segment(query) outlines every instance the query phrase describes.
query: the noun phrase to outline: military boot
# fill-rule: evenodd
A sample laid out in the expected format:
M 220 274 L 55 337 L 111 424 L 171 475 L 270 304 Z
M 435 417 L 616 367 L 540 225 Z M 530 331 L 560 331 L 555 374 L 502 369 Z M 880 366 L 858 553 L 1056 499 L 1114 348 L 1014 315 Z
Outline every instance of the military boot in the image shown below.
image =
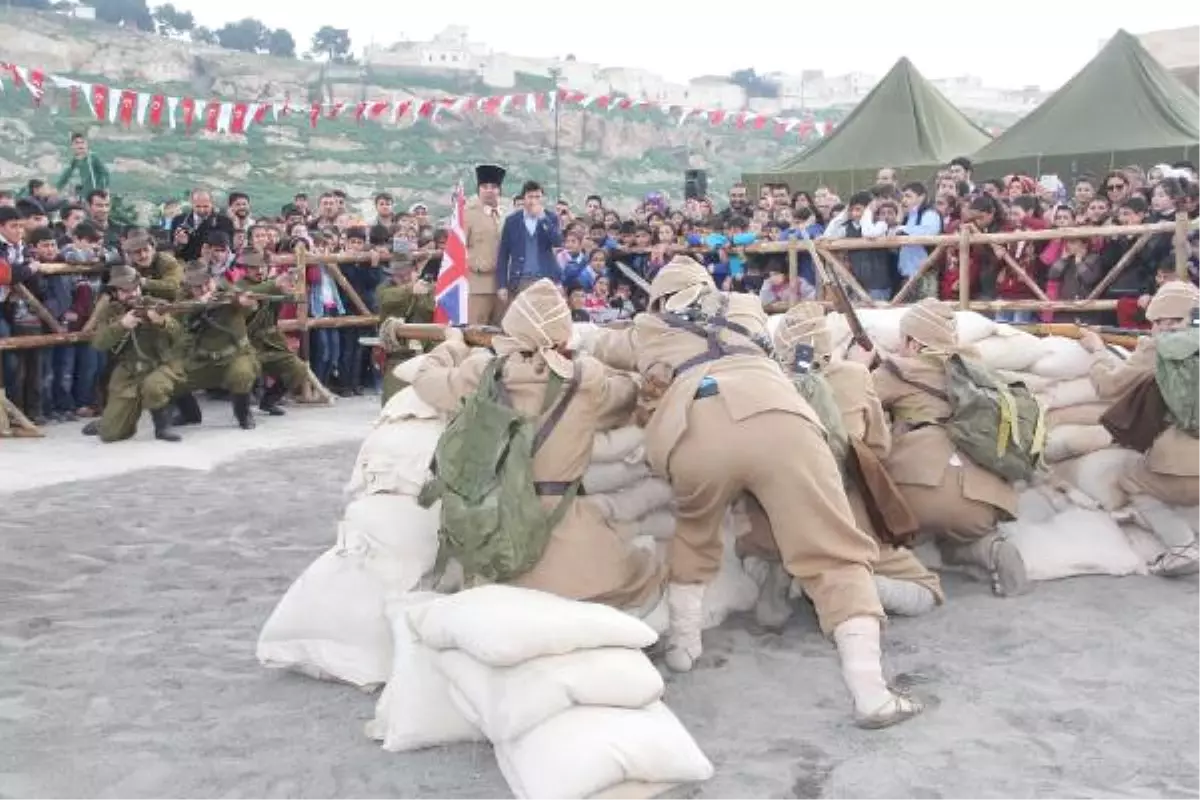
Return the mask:
M 173 425 L 178 426 L 194 425 L 202 423 L 202 415 L 198 402 L 193 394 L 189 392 L 176 399 L 175 404 L 177 411 L 173 420 Z
M 237 394 L 232 396 L 232 401 L 235 417 L 240 427 L 245 430 L 255 429 L 256 425 L 250 406 L 250 398 L 248 394 Z
M 993 594 L 999 597 L 1012 597 L 1026 593 L 1031 587 L 1022 557 L 1015 545 L 999 532 L 994 532 L 974 542 L 964 544 L 940 542 L 943 561 L 947 564 L 979 569 L 986 573 L 991 582 Z
M 1166 549 L 1150 566 L 1150 573 L 1162 577 L 1181 577 L 1200 573 L 1200 547 L 1187 519 L 1176 510 L 1154 497 L 1146 495 L 1136 495 L 1131 498 L 1131 504 L 1139 521 L 1159 539 Z
M 258 407 L 270 416 L 282 416 L 286 413 L 283 409 L 279 407 L 279 403 L 283 398 L 286 393 L 286 388 L 281 381 L 277 381 L 264 391 Z
M 82 428 L 81 433 L 86 436 L 98 436 L 99 432 L 99 420 L 93 419 Z
M 155 436 L 156 439 L 169 442 L 177 442 L 181 441 L 180 435 L 171 430 L 171 415 L 168 407 L 164 407 L 150 412 L 153 423 Z

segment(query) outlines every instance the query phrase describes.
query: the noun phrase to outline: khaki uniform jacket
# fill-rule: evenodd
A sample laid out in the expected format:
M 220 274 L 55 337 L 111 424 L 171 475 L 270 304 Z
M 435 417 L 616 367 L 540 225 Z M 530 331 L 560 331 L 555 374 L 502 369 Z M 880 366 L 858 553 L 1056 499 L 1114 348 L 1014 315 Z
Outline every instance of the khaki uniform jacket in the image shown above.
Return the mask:
M 572 502 L 537 565 L 513 583 L 570 598 L 602 602 L 623 608 L 641 605 L 660 589 L 660 570 L 646 551 L 633 547 L 605 522 L 596 506 L 583 495 Z M 532 467 L 535 481 L 569 482 L 581 478 L 589 463 L 599 418 L 623 408 L 627 415 L 636 401 L 636 384 L 630 376 L 613 374 L 593 358 L 578 356 L 574 367 L 581 372 L 578 390 L 553 431 L 534 457 Z M 493 354 L 484 350 L 473 351 L 462 342 L 445 342 L 428 354 L 412 385 L 422 400 L 445 413 L 459 409 L 461 399 L 475 391 Z M 541 357 L 515 354 L 506 365 L 502 378 L 516 410 L 532 415 L 541 411 L 549 373 Z M 559 497 L 543 497 L 547 509 L 557 506 Z
M 957 453 L 948 435 L 941 426 L 929 425 L 916 430 L 906 430 L 906 423 L 924 422 L 947 417 L 951 411 L 947 403 L 916 386 L 909 384 L 882 367 L 873 373 L 875 390 L 884 409 L 890 413 L 894 423 L 892 452 L 884 464 L 896 484 L 946 489 L 947 472 L 953 457 L 962 463 L 961 497 L 986 504 L 1016 517 L 1017 495 L 1012 485 Z M 925 358 L 892 357 L 892 361 L 901 373 L 916 381 L 946 391 L 947 384 L 944 366 L 936 360 Z
M 465 214 L 466 235 L 468 254 L 468 273 L 469 295 L 495 295 L 497 286 L 495 275 L 503 218 L 497 209 L 486 208 L 476 196 L 467 204 Z
M 159 252 L 154 255 L 151 265 L 145 270 L 138 269 L 139 274 L 147 280 L 142 290 L 146 295 L 172 301 L 180 300 L 182 292 L 183 268 L 177 260 L 170 254 Z
M 1114 402 L 1134 385 L 1155 372 L 1156 344 L 1152 336 L 1147 336 L 1140 339 L 1136 348 L 1126 362 L 1107 351 L 1096 352 L 1089 375 L 1100 399 Z M 1190 436 L 1174 426 L 1170 426 L 1160 434 L 1146 454 L 1145 465 L 1152 472 L 1167 476 L 1200 477 L 1200 440 Z
M 804 417 L 823 431 L 818 415 L 799 394 L 776 361 L 764 352 L 762 356 L 732 355 L 698 365 L 672 380 L 646 427 L 647 458 L 653 470 L 663 477 L 669 477 L 669 461 L 672 453 L 687 429 L 689 412 L 700 383 L 707 375 L 716 379 L 719 386 L 719 397 L 731 419 L 737 422 L 767 411 L 780 411 Z M 593 354 L 601 361 L 618 370 L 637 371 L 648 378 L 669 379 L 676 368 L 708 349 L 706 341 L 693 333 L 671 327 L 654 314 L 642 314 L 635 318 L 631 328 L 602 330 L 597 336 L 591 348 Z M 739 316 L 738 308 L 741 303 L 753 304 L 762 313 L 757 297 L 735 294 L 730 296 L 729 319 L 750 328 L 752 334 L 765 333 L 754 329 L 756 317 Z M 727 330 L 721 332 L 721 340 L 731 345 L 755 347 L 750 341 Z
M 841 411 L 842 422 L 848 436 L 864 443 L 882 460 L 887 460 L 892 448 L 892 434 L 889 424 L 874 386 L 870 371 L 863 365 L 852 361 L 837 361 L 829 364 L 822 372 Z

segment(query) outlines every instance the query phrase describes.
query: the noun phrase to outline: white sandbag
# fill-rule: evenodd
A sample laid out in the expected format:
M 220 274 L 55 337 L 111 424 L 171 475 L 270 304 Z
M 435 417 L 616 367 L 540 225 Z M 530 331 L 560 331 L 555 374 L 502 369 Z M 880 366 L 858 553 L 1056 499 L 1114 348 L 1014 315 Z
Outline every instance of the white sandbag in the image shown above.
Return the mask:
M 1141 562 L 1141 568 L 1136 572 L 1140 574 L 1149 574 L 1148 566 L 1166 551 L 1165 545 L 1150 531 L 1133 522 L 1121 523 L 1120 527 L 1127 539 L 1131 548 Z
M 345 548 L 360 555 L 364 563 L 382 582 L 387 592 L 406 592 L 412 590 L 424 575 L 434 568 L 438 552 L 439 507 L 435 505 L 428 509 L 422 508 L 413 496 L 392 494 L 373 494 L 360 497 L 348 505 L 339 524 L 339 540 Z
M 1063 380 L 1086 377 L 1094 360 L 1091 354 L 1082 347 L 1077 340 L 1054 336 L 1041 338 L 1042 354 L 1030 368 L 1031 372 L 1041 376 Z
M 633 522 L 652 512 L 669 506 L 673 499 L 673 492 L 668 482 L 656 477 L 649 477 L 633 485 L 611 494 L 588 495 L 588 499 L 596 505 L 604 519 L 616 522 Z
M 409 611 L 410 623 L 421 642 L 436 650 L 461 649 L 488 666 L 512 666 L 540 656 L 559 655 L 582 649 L 604 647 L 645 648 L 657 641 L 657 634 L 642 622 L 610 606 L 566 599 L 549 593 L 512 586 L 494 584 L 470 589 L 419 606 Z
M 438 410 L 424 401 L 411 386 L 406 386 L 392 396 L 383 408 L 374 426 L 409 419 L 436 419 L 441 416 Z
M 1040 523 L 1048 521 L 1059 513 L 1051 496 L 1051 490 L 1044 486 L 1039 485 L 1028 487 L 1018 493 L 1017 519 L 1026 523 Z
M 661 701 L 642 709 L 632 709 L 579 706 L 558 714 L 512 742 L 496 743 L 496 758 L 502 773 L 516 798 L 587 798 L 629 780 L 657 783 L 680 783 L 702 781 L 712 777 L 713 767 L 675 715 Z
M 581 323 L 577 322 L 572 324 L 572 332 L 568 347 L 571 351 L 589 353 L 593 351 L 593 344 L 601 328 L 593 323 Z
M 321 680 L 338 680 L 364 688 L 372 688 L 387 681 L 392 667 L 392 634 L 384 609 L 385 589 L 360 555 L 336 545 L 319 557 L 290 587 L 262 628 L 256 648 L 257 659 L 264 667 L 289 669 Z
M 722 624 L 731 613 L 750 611 L 756 604 L 760 590 L 759 585 L 743 568 L 741 560 L 737 557 L 735 542 L 736 535 L 728 513 L 721 530 L 724 544 L 720 568 L 714 580 L 705 589 L 702 607 L 702 629 L 715 628 Z
M 411 384 L 428 358 L 427 354 L 422 353 L 414 356 L 399 364 L 393 369 L 393 376 L 407 384 Z
M 856 313 L 873 343 L 889 352 L 894 352 L 899 350 L 901 342 L 900 327 L 900 321 L 907 312 L 907 308 L 899 307 L 893 308 L 879 308 L 863 309 Z
M 636 462 L 644 460 L 644 430 L 636 426 L 627 426 L 597 433 L 594 438 L 591 458 L 592 462 L 606 463 L 623 461 Z
M 1046 413 L 1046 425 L 1051 428 L 1063 425 L 1099 425 L 1101 416 L 1109 409 L 1110 405 L 1102 402 L 1095 402 L 1050 409 Z
M 997 327 L 993 320 L 977 312 L 958 310 L 956 314 L 956 323 L 959 345 L 973 345 L 994 335 Z
M 620 461 L 606 463 L 593 461 L 588 467 L 583 476 L 583 487 L 588 495 L 609 494 L 634 485 L 650 477 L 649 466 L 643 461 L 632 463 Z
M 446 423 L 439 417 L 425 419 L 409 418 L 382 422 L 371 430 L 361 447 L 346 490 L 347 496 L 382 493 L 417 495 L 429 476 L 429 465 Z M 415 397 L 415 393 L 400 401 L 409 405 Z
M 453 743 L 485 740 L 482 731 L 462 714 L 450 697 L 450 685 L 436 665 L 434 652 L 417 640 L 408 623 L 407 611 L 438 599 L 439 595 L 423 592 L 393 597 L 386 605 L 395 644 L 392 670 L 385 689 L 376 705 L 375 717 L 364 726 L 367 737 L 382 742 L 382 748 L 396 753 Z
M 1020 552 L 1029 578 L 1036 581 L 1051 580 L 1078 575 L 1104 574 L 1118 576 L 1132 574 L 1138 571 L 1142 562 L 1117 524 L 1107 512 L 1071 509 L 1043 523 L 1019 521 L 1002 523 L 1000 527 Z
M 450 684 L 450 694 L 459 710 L 494 743 L 515 739 L 549 718 L 574 706 L 604 706 L 637 709 L 661 699 L 664 689 L 663 677 L 641 650 L 622 648 L 598 648 L 577 651 L 563 655 L 535 658 L 512 667 L 489 667 L 460 650 L 447 650 L 436 655 L 437 666 Z
M 668 540 L 673 536 L 675 527 L 675 517 L 668 509 L 661 509 L 653 512 L 636 521 L 635 526 L 638 535 L 652 537 L 656 540 Z
M 1045 391 L 1040 393 L 1047 409 L 1056 409 L 1087 404 L 1098 404 L 1100 399 L 1092 382 L 1087 376 L 1056 381 Z
M 1011 332 L 1004 336 L 1000 332 L 1008 326 L 999 325 L 995 335 L 977 342 L 975 346 L 983 363 L 994 369 L 1014 371 L 1027 371 L 1042 356 L 1041 339 L 1031 334 L 1011 328 L 1006 329 Z
M 1055 380 L 1035 375 L 1028 372 L 999 369 L 995 371 L 1005 380 L 1010 383 L 1021 383 L 1030 391 L 1040 396 L 1049 391 L 1056 382 Z
M 1049 430 L 1046 437 L 1045 460 L 1049 463 L 1056 463 L 1110 447 L 1113 443 L 1111 435 L 1103 426 L 1062 425 Z
M 1125 507 L 1129 501 L 1128 495 L 1119 485 L 1120 478 L 1140 456 L 1137 452 L 1117 447 L 1111 447 L 1092 452 L 1083 456 L 1056 463 L 1053 468 L 1054 475 L 1075 487 L 1096 501 L 1104 510 L 1113 511 Z

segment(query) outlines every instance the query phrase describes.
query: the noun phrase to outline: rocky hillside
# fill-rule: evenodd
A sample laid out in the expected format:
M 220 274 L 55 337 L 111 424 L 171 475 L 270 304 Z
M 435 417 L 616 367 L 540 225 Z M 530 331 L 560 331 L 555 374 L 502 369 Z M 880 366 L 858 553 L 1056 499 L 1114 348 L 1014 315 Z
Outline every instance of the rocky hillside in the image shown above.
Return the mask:
M 390 190 L 403 202 L 425 201 L 444 206 L 455 180 L 469 180 L 471 164 L 489 160 L 508 166 L 514 180 L 531 177 L 553 185 L 553 114 L 514 112 L 501 118 L 474 113 L 465 118 L 441 117 L 437 123 L 355 125 L 354 120 L 323 121 L 313 130 L 303 114 L 235 136 L 100 124 L 91 119 L 84 102 L 72 113 L 69 92 L 50 90 L 45 103 L 38 107 L 6 77 L 7 91 L 0 95 L 0 185 L 14 186 L 33 177 L 55 177 L 64 164 L 70 130 L 86 129 L 95 151 L 112 167 L 116 192 L 142 202 L 182 194 L 191 184 L 248 191 L 259 208 L 276 209 L 300 189 L 311 193 L 341 186 L 364 209 L 375 191 Z M 4 60 L 89 82 L 174 95 L 254 101 L 288 97 L 300 102 L 331 97 L 342 102 L 436 95 L 450 89 L 443 80 L 351 68 L 349 74 L 324 76 L 318 63 L 245 54 L 191 44 L 56 15 L 0 10 L 0 38 Z M 767 132 L 721 132 L 696 121 L 681 128 L 658 113 L 563 111 L 559 128 L 563 194 L 577 203 L 594 190 L 624 206 L 651 189 L 681 193 L 684 169 L 707 168 L 711 184 L 720 192 L 742 171 L 775 163 L 798 147 Z

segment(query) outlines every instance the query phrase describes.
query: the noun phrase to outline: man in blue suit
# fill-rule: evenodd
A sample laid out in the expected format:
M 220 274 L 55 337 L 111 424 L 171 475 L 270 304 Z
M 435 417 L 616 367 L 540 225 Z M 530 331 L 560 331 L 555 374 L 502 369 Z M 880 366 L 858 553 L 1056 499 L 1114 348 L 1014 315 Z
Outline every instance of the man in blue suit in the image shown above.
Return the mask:
M 503 224 L 498 251 L 496 273 L 498 302 L 506 305 L 511 297 L 541 278 L 548 278 L 560 286 L 562 282 L 562 270 L 555 251 L 564 245 L 557 216 L 545 209 L 542 187 L 536 181 L 527 181 L 522 188 L 522 208 L 508 216 Z

